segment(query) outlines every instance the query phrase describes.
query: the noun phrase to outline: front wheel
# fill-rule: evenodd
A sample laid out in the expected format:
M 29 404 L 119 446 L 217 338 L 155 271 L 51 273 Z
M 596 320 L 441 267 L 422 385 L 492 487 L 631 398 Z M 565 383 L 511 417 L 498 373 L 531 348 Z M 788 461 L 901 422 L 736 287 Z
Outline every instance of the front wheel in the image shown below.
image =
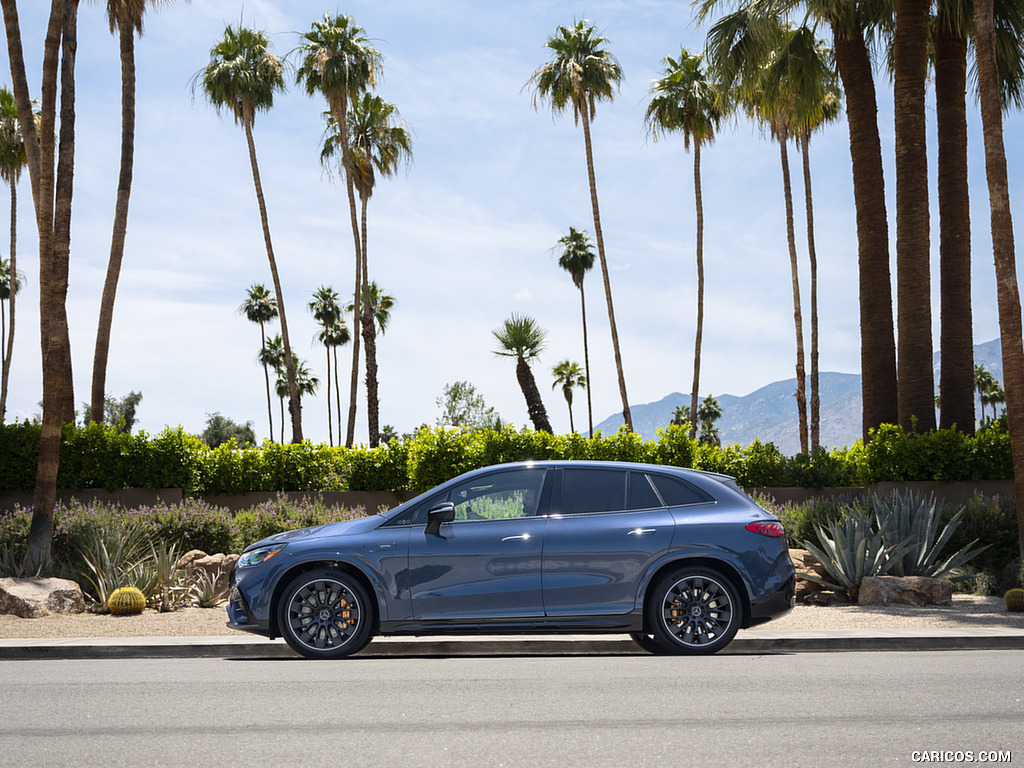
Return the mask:
M 731 582 L 715 570 L 701 567 L 682 568 L 667 575 L 655 584 L 648 602 L 648 623 L 653 637 L 666 652 L 695 655 L 712 654 L 727 646 L 738 632 L 742 619 L 742 607 L 735 589 Z
M 339 658 L 353 654 L 365 647 L 371 637 L 373 610 L 366 592 L 358 581 L 345 572 L 326 569 L 320 569 L 302 573 L 288 585 L 282 594 L 279 606 L 279 626 L 286 641 L 295 651 L 308 658 L 323 659 Z

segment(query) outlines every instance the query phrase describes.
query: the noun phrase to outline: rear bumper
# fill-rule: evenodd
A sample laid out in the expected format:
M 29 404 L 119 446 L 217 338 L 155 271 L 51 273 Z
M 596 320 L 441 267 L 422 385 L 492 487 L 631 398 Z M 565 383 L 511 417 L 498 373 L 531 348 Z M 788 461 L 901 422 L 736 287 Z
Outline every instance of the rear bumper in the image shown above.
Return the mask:
M 780 589 L 764 598 L 751 602 L 751 616 L 747 627 L 754 626 L 785 615 L 791 611 L 795 604 L 795 575 L 789 578 Z

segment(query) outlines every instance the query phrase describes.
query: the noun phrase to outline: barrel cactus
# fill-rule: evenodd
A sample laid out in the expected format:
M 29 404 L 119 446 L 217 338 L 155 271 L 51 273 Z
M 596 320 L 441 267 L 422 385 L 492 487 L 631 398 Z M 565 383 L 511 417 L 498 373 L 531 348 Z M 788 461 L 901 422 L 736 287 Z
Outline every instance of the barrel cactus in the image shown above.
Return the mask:
M 1024 589 L 1018 588 L 1013 588 L 1006 592 L 1004 596 L 1004 600 L 1007 610 L 1011 612 L 1024 612 Z
M 107 607 L 110 613 L 116 615 L 121 615 L 140 614 L 146 608 L 146 600 L 144 595 L 138 588 L 132 587 L 122 587 L 114 591 L 110 596 L 107 603 Z

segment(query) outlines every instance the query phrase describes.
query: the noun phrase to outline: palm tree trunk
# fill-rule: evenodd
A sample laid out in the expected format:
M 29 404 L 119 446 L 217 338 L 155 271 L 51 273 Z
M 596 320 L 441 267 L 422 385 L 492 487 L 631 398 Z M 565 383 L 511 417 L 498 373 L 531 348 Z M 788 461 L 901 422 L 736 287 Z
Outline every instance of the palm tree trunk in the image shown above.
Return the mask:
M 326 391 L 327 395 L 326 399 L 327 403 L 329 435 L 329 446 L 333 447 L 333 419 L 331 397 L 331 347 L 325 343 L 326 357 L 326 364 L 327 386 Z
M 335 98 L 329 97 L 329 108 L 338 125 L 339 138 L 342 148 L 342 162 L 349 205 L 350 221 L 354 244 L 355 262 L 355 285 L 353 295 L 353 353 L 350 383 L 350 395 L 346 442 L 346 447 L 353 447 L 357 409 L 359 363 L 360 343 L 358 330 L 361 316 L 360 307 L 361 281 L 363 256 L 352 175 L 352 161 L 347 128 L 347 98 L 342 96 Z
M 696 439 L 697 427 L 697 405 L 699 394 L 700 372 L 704 307 L 703 221 L 703 213 L 700 168 L 700 140 L 695 140 L 694 145 L 694 183 L 696 218 L 696 256 L 697 278 L 697 313 L 694 350 L 693 375 L 691 390 L 690 427 L 689 436 L 691 440 Z
M 591 390 L 592 382 L 589 365 L 589 357 L 586 316 L 584 286 L 582 280 L 580 284 L 582 321 L 586 384 L 589 438 L 593 436 L 594 426 L 593 427 L 592 405 Z
M 898 392 L 899 424 L 907 430 L 929 431 L 935 429 L 935 401 L 931 320 L 928 181 L 926 148 L 925 89 L 930 0 L 896 0 L 896 27 L 893 41 L 896 180 L 898 369 Z
M 967 86 L 967 36 L 953 32 L 945 5 L 940 2 L 935 37 L 935 86 L 938 133 L 938 199 L 940 223 L 940 305 L 941 319 L 940 342 L 940 425 L 944 430 L 956 426 L 962 433 L 973 434 L 975 422 L 973 381 L 974 375 L 971 294 L 971 233 L 969 192 L 967 172 L 967 124 L 965 95 Z
M 572 406 L 572 402 L 571 391 L 566 394 L 566 398 L 569 415 L 570 423 L 570 434 L 574 434 L 575 432 L 573 417 Z
M 268 365 L 266 361 L 266 348 L 265 327 L 262 321 L 259 323 L 261 330 L 261 360 L 265 376 L 265 381 L 268 409 L 268 425 L 269 431 L 268 435 L 271 442 L 274 442 L 274 435 L 272 415 L 272 404 Z
M 365 347 L 367 403 L 368 437 L 370 448 L 375 448 L 379 443 L 379 418 L 378 373 L 375 342 L 376 336 L 374 309 L 370 302 L 370 286 L 368 274 L 367 241 L 367 217 L 368 197 L 363 196 L 362 201 L 361 221 L 362 231 L 362 289 L 363 297 L 361 326 Z
M 553 433 L 546 412 L 540 393 L 529 365 L 525 359 L 519 358 L 517 362 L 516 375 L 528 407 L 528 413 L 536 431 Z
M 10 256 L 9 263 L 11 279 L 11 284 L 9 300 L 9 328 L 6 333 L 6 352 L 3 363 L 2 378 L 2 386 L 0 386 L 0 423 L 4 423 L 6 411 L 6 403 L 8 391 L 16 321 L 17 261 L 16 257 L 17 245 L 16 231 L 17 225 L 17 179 L 12 179 L 10 184 L 11 190 L 11 211 Z
M 70 338 L 66 308 L 69 274 L 72 201 L 73 194 L 75 131 L 75 85 L 74 74 L 77 51 L 77 22 L 78 0 L 67 0 L 64 7 L 64 23 L 61 41 L 60 96 L 60 127 L 54 203 L 54 260 L 56 299 L 60 305 L 56 316 L 58 337 L 64 350 L 59 359 L 63 381 L 61 408 L 64 423 L 75 423 L 75 408 Z
M 794 308 L 794 320 L 796 340 L 796 395 L 801 453 L 808 453 L 808 438 L 805 361 L 801 303 L 799 283 L 799 267 L 795 242 L 795 231 L 790 173 L 787 146 L 788 137 L 783 132 L 777 137 L 780 147 L 780 155 L 782 166 L 787 224 L 787 236 L 790 261 Z
M 1015 259 L 1015 251 L 1002 123 L 1002 117 L 995 49 L 995 35 L 992 0 L 974 0 L 977 62 L 991 218 L 991 227 L 995 265 L 1004 381 L 1013 463 L 1017 504 L 1018 541 L 1020 553 L 1024 559 L 1024 342 L 1022 338 L 1021 306 Z
M 339 445 L 341 444 L 342 436 L 342 424 L 341 417 L 342 411 L 341 407 L 340 380 L 338 368 L 338 353 L 337 346 L 333 348 L 334 378 L 335 398 L 336 412 L 337 430 L 339 438 Z M 328 391 L 328 396 L 331 394 Z
M 816 452 L 820 444 L 820 409 L 819 376 L 818 322 L 817 299 L 817 266 L 813 214 L 812 183 L 810 168 L 809 149 L 810 132 L 804 128 L 799 138 L 803 162 L 807 235 L 810 272 L 810 328 L 811 342 L 810 365 L 810 452 Z
M 102 295 L 93 366 L 90 418 L 93 422 L 102 423 L 104 419 L 105 382 L 115 298 L 123 256 L 133 172 L 135 117 L 135 95 L 136 85 L 134 47 L 134 28 L 129 24 L 121 24 L 119 30 L 122 83 L 122 123 L 120 167 L 110 256 Z
M 54 508 L 63 418 L 62 407 L 64 383 L 62 358 L 67 349 L 60 343 L 59 325 L 62 319 L 66 321 L 66 309 L 57 290 L 59 282 L 55 267 L 55 141 L 57 78 L 61 39 L 66 25 L 65 2 L 53 0 L 44 49 L 41 92 L 41 125 L 38 134 L 39 147 L 29 150 L 29 163 L 39 236 L 40 282 L 40 320 L 43 385 L 43 409 L 32 517 L 27 544 L 27 558 L 30 564 L 44 564 L 51 559 Z M 28 92 L 15 1 L 2 0 L 18 110 L 27 149 L 37 136 Z
M 889 242 L 884 178 L 871 59 L 858 18 L 854 29 L 846 32 L 838 22 L 833 22 L 833 40 L 837 66 L 843 85 L 846 102 L 857 226 L 862 388 L 862 438 L 868 441 L 872 430 L 886 423 L 896 423 L 898 417 L 895 338 L 893 316 Z
M 612 298 L 609 272 L 605 252 L 596 185 L 588 109 L 584 107 L 579 112 L 582 121 L 584 134 L 588 176 L 595 229 L 595 235 L 601 267 L 604 286 L 619 387 L 625 425 L 629 431 L 633 432 L 633 426 L 626 388 Z
M 285 354 L 286 374 L 289 393 L 289 409 L 292 426 L 292 443 L 301 443 L 303 439 L 301 421 L 301 410 L 296 382 L 294 360 L 290 344 L 283 294 L 273 249 L 265 201 L 262 189 L 254 141 L 252 134 L 251 122 L 246 120 L 243 124 L 247 142 L 267 253 L 279 313 L 282 340 Z M 282 443 L 284 441 L 282 423 Z

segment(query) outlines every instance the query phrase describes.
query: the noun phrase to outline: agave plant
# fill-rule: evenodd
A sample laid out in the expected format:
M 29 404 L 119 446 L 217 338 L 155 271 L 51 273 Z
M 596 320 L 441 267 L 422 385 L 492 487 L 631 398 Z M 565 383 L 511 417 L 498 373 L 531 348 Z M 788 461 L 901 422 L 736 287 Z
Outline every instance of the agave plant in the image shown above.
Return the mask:
M 832 581 L 810 574 L 801 573 L 801 577 L 855 597 L 864 578 L 883 575 L 889 572 L 898 558 L 903 555 L 906 547 L 890 545 L 884 539 L 882 532 L 874 529 L 872 517 L 868 514 L 854 513 L 834 521 L 830 521 L 827 526 L 816 525 L 815 528 L 821 547 L 804 540 L 801 545 L 814 556 L 832 579 Z
M 205 608 L 215 607 L 227 597 L 227 590 L 223 588 L 218 588 L 218 575 L 200 571 L 195 577 L 188 591 L 189 596 L 198 607 Z
M 171 594 L 176 584 L 178 569 L 177 565 L 180 547 L 178 543 L 169 544 L 162 540 L 158 547 L 151 543 L 150 547 L 154 572 L 160 588 L 160 603 L 159 608 L 160 612 L 168 612 L 174 609 L 171 598 Z
M 874 514 L 878 529 L 886 546 L 903 546 L 903 555 L 894 562 L 892 572 L 895 576 L 921 576 L 937 578 L 955 576 L 959 569 L 988 546 L 972 549 L 978 543 L 976 539 L 948 557 L 941 558 L 942 551 L 959 526 L 964 512 L 962 507 L 940 530 L 941 516 L 934 497 L 930 495 L 926 498 L 917 493 L 910 492 L 904 497 L 894 490 L 888 503 L 880 496 L 873 496 Z
M 103 611 L 110 596 L 117 587 L 149 585 L 149 592 L 153 592 L 152 576 L 146 574 L 146 541 L 144 532 L 134 526 L 117 526 L 109 528 L 97 527 L 90 529 L 77 552 L 86 568 L 85 578 L 93 591 L 88 595 Z

